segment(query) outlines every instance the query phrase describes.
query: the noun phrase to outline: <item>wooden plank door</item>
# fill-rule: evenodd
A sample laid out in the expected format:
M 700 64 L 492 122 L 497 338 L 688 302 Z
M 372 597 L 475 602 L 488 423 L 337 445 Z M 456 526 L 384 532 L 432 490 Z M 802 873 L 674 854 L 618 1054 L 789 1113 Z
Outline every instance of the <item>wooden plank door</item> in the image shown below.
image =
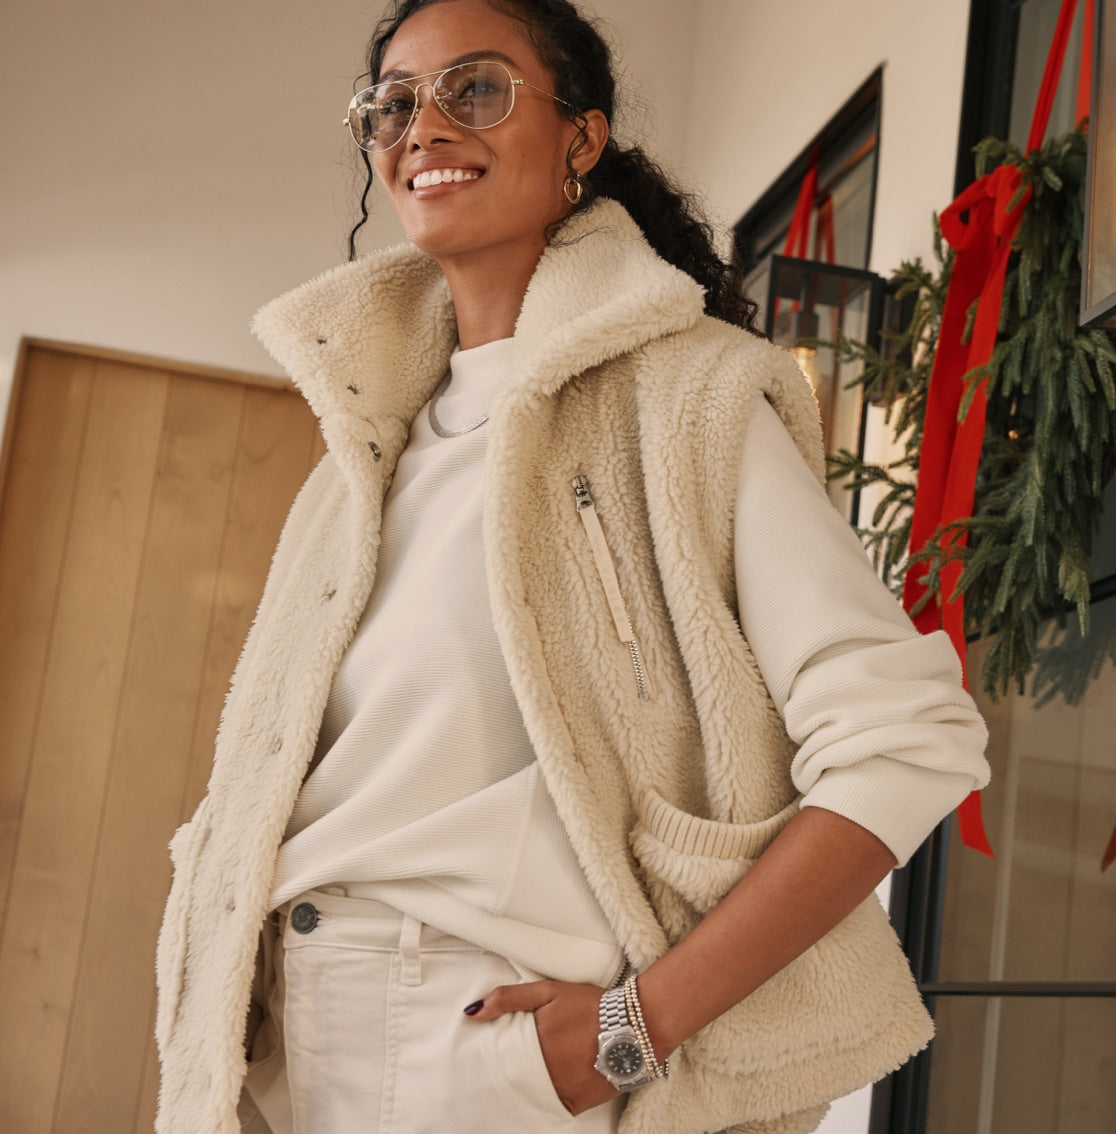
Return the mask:
M 316 423 L 301 398 L 280 384 L 41 344 L 25 348 L 10 414 L 0 484 L 0 1020 L 0 1130 L 25 1134 L 151 1131 L 157 1080 L 153 1040 L 155 939 L 170 875 L 166 845 L 174 829 L 197 805 L 209 773 L 215 729 L 227 682 L 255 608 L 278 533 L 294 494 L 323 449 Z

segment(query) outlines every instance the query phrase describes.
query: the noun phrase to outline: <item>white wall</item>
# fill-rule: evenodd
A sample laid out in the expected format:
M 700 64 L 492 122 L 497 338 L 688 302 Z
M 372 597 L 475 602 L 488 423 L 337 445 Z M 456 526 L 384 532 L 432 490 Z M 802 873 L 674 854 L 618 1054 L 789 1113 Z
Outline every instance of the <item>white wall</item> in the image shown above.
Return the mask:
M 355 216 L 357 153 L 341 123 L 381 0 L 81 0 L 13 0 L 0 13 L 0 202 L 0 408 L 5 404 L 20 335 L 49 337 L 264 373 L 277 371 L 246 330 L 254 309 L 274 295 L 343 259 L 347 234 Z M 601 0 L 596 9 L 609 21 L 648 106 L 662 109 L 645 117 L 660 149 L 678 150 L 684 133 L 686 103 L 675 95 L 688 84 L 692 22 L 681 6 L 662 0 Z M 361 245 L 370 249 L 402 238 L 387 202 L 379 202 Z

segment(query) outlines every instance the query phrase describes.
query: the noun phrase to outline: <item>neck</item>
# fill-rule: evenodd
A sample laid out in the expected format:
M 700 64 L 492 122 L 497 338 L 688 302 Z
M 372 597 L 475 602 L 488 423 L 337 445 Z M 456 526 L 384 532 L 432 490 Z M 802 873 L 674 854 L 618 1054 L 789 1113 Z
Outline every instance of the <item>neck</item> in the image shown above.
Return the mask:
M 508 256 L 495 254 L 480 260 L 472 255 L 466 264 L 450 257 L 439 260 L 453 297 L 457 326 L 459 347 L 466 349 L 513 336 L 526 290 L 545 246 L 541 245 L 532 255 L 520 257 L 509 263 Z

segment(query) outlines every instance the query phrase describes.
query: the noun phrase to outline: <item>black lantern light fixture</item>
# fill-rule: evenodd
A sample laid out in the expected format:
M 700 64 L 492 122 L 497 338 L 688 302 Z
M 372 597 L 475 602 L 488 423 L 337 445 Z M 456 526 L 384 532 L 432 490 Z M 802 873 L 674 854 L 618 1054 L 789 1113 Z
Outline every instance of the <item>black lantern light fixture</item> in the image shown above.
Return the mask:
M 885 280 L 870 271 L 776 254 L 766 258 L 748 275 L 744 291 L 759 304 L 761 325 L 770 340 L 793 353 L 818 398 L 826 454 L 835 454 L 843 449 L 862 457 L 866 417 L 861 379 L 863 363 L 842 361 L 830 345 L 841 336 L 860 343 L 878 345 L 885 293 Z M 831 501 L 852 523 L 857 523 L 858 500 L 841 486 L 830 490 Z

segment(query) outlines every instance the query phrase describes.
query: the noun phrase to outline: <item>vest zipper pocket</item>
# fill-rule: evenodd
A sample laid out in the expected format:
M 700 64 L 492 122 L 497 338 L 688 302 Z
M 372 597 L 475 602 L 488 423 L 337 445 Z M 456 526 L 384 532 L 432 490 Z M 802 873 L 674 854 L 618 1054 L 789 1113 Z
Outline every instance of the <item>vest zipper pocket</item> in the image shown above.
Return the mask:
M 639 700 L 649 700 L 649 685 L 641 651 L 622 597 L 614 565 L 595 506 L 587 477 L 580 475 L 571 480 L 576 510 L 583 523 L 619 639 L 628 648 L 631 658 Z

